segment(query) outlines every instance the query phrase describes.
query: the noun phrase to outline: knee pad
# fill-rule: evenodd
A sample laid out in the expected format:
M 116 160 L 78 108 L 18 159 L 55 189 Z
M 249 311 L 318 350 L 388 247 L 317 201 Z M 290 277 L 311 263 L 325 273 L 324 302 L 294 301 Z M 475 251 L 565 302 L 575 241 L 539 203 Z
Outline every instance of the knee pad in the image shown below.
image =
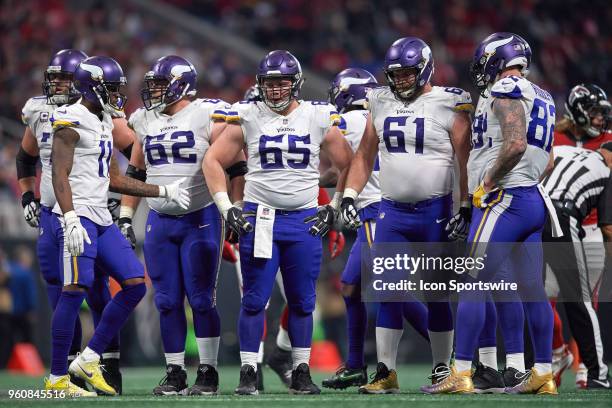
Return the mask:
M 123 296 L 131 302 L 134 302 L 136 305 L 145 296 L 146 292 L 146 286 L 144 282 L 142 282 L 137 284 L 125 285 L 122 289 Z
M 155 304 L 159 312 L 162 313 L 180 309 L 184 307 L 183 303 L 173 299 L 165 293 L 156 290 L 154 297 Z
M 252 294 L 245 294 L 242 299 L 242 309 L 246 312 L 250 314 L 256 314 L 265 309 L 267 302 L 268 301 L 256 295 Z
M 314 295 L 310 298 L 306 299 L 301 299 L 297 302 L 289 302 L 288 305 L 290 312 L 305 315 L 311 314 L 315 308 L 316 299 Z
M 199 312 L 204 313 L 212 309 L 216 306 L 215 301 L 215 295 L 207 296 L 209 295 L 204 293 L 192 296 L 189 300 L 190 305 L 192 309 Z

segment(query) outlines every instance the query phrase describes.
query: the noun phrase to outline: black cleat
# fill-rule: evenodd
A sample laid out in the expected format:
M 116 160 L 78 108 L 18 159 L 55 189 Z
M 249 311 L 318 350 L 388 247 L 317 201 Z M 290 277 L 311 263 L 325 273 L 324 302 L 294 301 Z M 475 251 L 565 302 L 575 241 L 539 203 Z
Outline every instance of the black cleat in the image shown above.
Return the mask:
M 309 366 L 305 363 L 301 363 L 296 369 L 292 371 L 291 380 L 291 384 L 289 390 L 289 394 L 320 394 L 320 389 L 313 383 L 310 375 Z
M 188 395 L 217 395 L 218 393 L 219 378 L 217 370 L 213 366 L 206 364 L 200 364 L 198 368 L 196 380 L 192 387 L 190 387 L 188 391 Z
M 474 387 L 474 392 L 478 394 L 491 393 L 504 393 L 505 389 L 505 385 L 502 373 L 490 367 L 485 366 L 481 363 L 478 363 L 475 370 L 472 375 L 472 380 Z
M 267 366 L 273 370 L 279 377 L 282 382 L 289 388 L 291 384 L 292 368 L 292 358 L 291 351 L 284 351 L 277 347 L 276 346 L 270 355 L 267 360 Z
M 608 375 L 604 380 L 602 380 L 590 378 L 587 379 L 587 385 L 586 389 L 591 390 L 609 390 L 611 389 L 610 378 Z
M 103 359 L 103 366 L 102 373 L 104 378 L 108 385 L 109 385 L 115 389 L 118 395 L 122 395 L 122 375 L 119 368 L 119 359 L 113 358 Z
M 153 394 L 157 396 L 182 395 L 186 394 L 188 390 L 187 385 L 187 374 L 185 370 L 178 365 L 171 364 L 167 366 L 166 375 L 154 389 Z
M 451 372 L 450 368 L 445 364 L 443 363 L 438 363 L 432 370 L 432 374 L 428 377 L 431 381 L 431 384 L 434 385 L 443 381 L 449 376 L 450 376 Z
M 258 395 L 257 384 L 257 376 L 254 367 L 250 365 L 246 364 L 241 367 L 240 374 L 240 379 L 238 387 L 235 390 L 235 394 L 240 395 Z
M 323 380 L 322 386 L 326 388 L 339 389 L 345 389 L 352 386 L 359 386 L 367 384 L 367 367 L 352 369 L 343 366 L 336 371 L 335 375 L 330 378 Z
M 259 392 L 264 391 L 264 386 L 263 369 L 262 371 L 263 366 L 261 363 L 257 363 L 257 368 L 256 375 L 257 379 L 256 383 L 256 387 Z
M 512 388 L 516 386 L 522 382 L 529 373 L 529 371 L 525 372 L 521 372 L 513 367 L 506 367 L 502 372 L 502 377 L 504 384 L 506 388 Z

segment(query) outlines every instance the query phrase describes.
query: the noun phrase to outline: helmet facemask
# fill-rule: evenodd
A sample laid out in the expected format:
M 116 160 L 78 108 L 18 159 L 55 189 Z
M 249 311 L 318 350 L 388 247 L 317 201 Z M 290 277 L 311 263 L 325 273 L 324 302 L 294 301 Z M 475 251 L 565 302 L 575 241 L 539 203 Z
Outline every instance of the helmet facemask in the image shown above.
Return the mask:
M 77 99 L 80 94 L 76 89 L 73 82 L 73 73 L 62 71 L 58 69 L 54 69 L 50 66 L 44 74 L 45 80 L 42 85 L 44 94 L 47 98 L 47 104 L 56 105 L 62 105 L 67 104 Z
M 92 88 L 100 104 L 104 111 L 110 114 L 118 113 L 123 111 L 127 100 L 127 96 L 121 92 L 121 88 L 127 84 L 123 81 L 119 82 L 102 82 Z
M 611 131 L 611 104 L 607 101 L 601 101 L 597 104 L 593 105 L 586 110 L 585 118 L 587 118 L 587 123 L 582 127 L 589 137 L 597 137 L 602 133 Z
M 165 78 L 155 77 L 145 77 L 145 86 L 141 91 L 141 96 L 144 106 L 148 110 L 152 110 L 163 111 L 166 107 L 165 99 L 166 93 L 169 87 L 169 83 Z
M 265 104 L 272 110 L 276 112 L 281 112 L 287 109 L 293 100 L 297 98 L 303 81 L 300 74 L 293 76 L 284 76 L 274 75 L 258 76 L 257 80 L 261 95 L 261 97 Z
M 145 74 L 145 88 L 141 91 L 141 95 L 144 105 L 147 110 L 155 110 L 162 113 L 167 107 L 172 105 L 186 96 L 191 96 L 195 95 L 195 89 L 190 89 L 190 85 L 187 81 L 182 81 L 180 76 L 174 78 L 170 81 L 163 77 L 155 76 L 151 73 Z
M 422 61 L 417 67 L 401 67 L 384 70 L 390 88 L 398 99 L 402 101 L 410 101 L 419 96 L 423 87 L 429 80 L 429 78 L 422 78 L 422 74 L 426 64 Z

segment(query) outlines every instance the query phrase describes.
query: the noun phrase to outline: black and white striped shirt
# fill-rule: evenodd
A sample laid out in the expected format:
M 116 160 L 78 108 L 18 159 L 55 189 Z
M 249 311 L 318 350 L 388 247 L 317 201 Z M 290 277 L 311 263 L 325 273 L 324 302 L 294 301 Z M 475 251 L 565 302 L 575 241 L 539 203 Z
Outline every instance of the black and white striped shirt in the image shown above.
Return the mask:
M 595 151 L 572 146 L 559 146 L 554 148 L 554 171 L 541 182 L 552 200 L 562 202 L 571 201 L 584 219 L 594 207 L 598 209 L 598 225 L 612 224 L 612 177 L 611 172 L 602 155 Z

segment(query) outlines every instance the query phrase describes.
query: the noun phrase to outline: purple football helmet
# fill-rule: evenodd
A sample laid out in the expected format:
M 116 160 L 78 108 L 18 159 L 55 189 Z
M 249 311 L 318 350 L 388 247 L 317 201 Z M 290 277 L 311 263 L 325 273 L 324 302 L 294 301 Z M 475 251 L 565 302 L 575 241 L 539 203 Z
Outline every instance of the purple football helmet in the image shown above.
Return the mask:
M 430 47 L 422 40 L 416 37 L 404 37 L 395 41 L 387 51 L 385 56 L 384 71 L 386 76 L 391 90 L 399 100 L 410 100 L 415 98 L 420 92 L 421 88 L 429 82 L 434 72 L 434 61 Z M 414 82 L 410 85 L 410 80 L 406 78 L 398 79 L 396 77 L 399 72 L 405 73 L 407 69 L 416 71 Z
M 88 57 L 83 51 L 72 49 L 65 49 L 57 52 L 51 59 L 44 74 L 44 82 L 42 83 L 43 93 L 47 98 L 47 104 L 60 105 L 69 103 L 80 96 L 74 85 L 73 80 L 73 76 L 79 63 Z
M 251 85 L 247 90 L 244 95 L 243 100 L 246 101 L 260 101 L 262 100 L 260 91 L 257 85 Z
M 353 107 L 363 109 L 367 108 L 366 95 L 369 89 L 379 86 L 377 80 L 369 71 L 358 68 L 349 68 L 338 73 L 332 81 L 328 93 L 328 101 L 335 106 L 339 113 L 343 113 Z
M 304 81 L 300 64 L 296 57 L 289 52 L 284 50 L 275 50 L 267 54 L 261 61 L 258 68 L 256 79 L 261 95 L 263 101 L 269 108 L 277 112 L 283 111 L 289 106 L 293 99 L 298 97 L 301 87 Z M 279 80 L 279 82 L 269 86 L 265 83 L 271 79 Z M 290 85 L 284 87 L 280 82 L 280 80 L 290 81 Z
M 530 65 L 532 53 L 528 43 L 521 37 L 515 34 L 506 32 L 498 32 L 490 35 L 483 41 L 479 45 L 476 50 L 470 66 L 470 75 L 474 84 L 482 93 L 486 90 L 488 86 L 496 82 L 499 74 L 505 69 L 509 67 L 516 66 L 520 68 L 522 75 L 527 76 Z
M 75 87 L 80 93 L 83 98 L 98 106 L 108 113 L 122 112 L 127 99 L 125 95 L 121 93 L 121 87 L 127 85 L 127 81 L 120 65 L 112 58 L 104 56 L 93 56 L 82 61 L 78 66 L 74 74 Z
M 192 63 L 186 59 L 175 55 L 169 55 L 158 59 L 146 74 L 144 79 L 145 87 L 141 92 L 141 97 L 147 110 L 154 110 L 162 111 L 167 107 L 177 102 L 187 96 L 195 96 L 196 92 L 197 76 L 196 70 Z

